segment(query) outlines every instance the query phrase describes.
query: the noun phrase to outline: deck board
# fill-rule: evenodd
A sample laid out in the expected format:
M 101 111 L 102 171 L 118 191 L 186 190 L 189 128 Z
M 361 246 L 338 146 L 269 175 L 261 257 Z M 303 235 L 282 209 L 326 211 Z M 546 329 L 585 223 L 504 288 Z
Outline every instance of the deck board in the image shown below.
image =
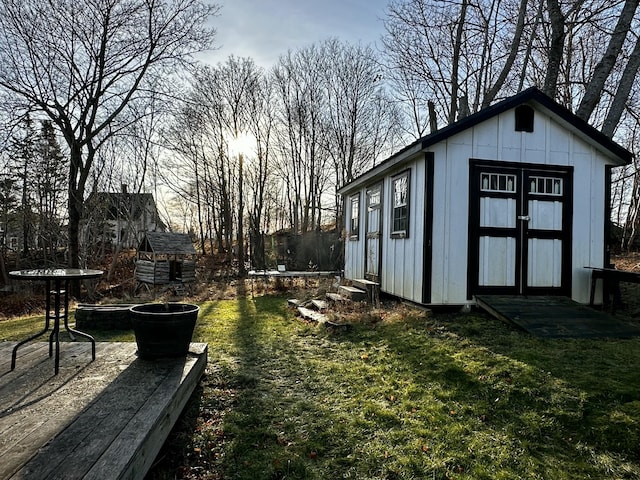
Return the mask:
M 61 346 L 59 375 L 53 375 L 53 360 L 48 357 L 47 342 L 37 342 L 20 347 L 15 371 L 10 371 L 11 350 L 15 342 L 0 343 L 0 471 L 0 479 L 74 479 L 143 478 L 148 470 L 204 371 L 207 359 L 207 344 L 191 344 L 189 356 L 180 359 L 142 360 L 137 358 L 135 343 L 97 343 L 96 360 L 92 362 L 89 342 L 62 342 Z
M 578 303 L 566 297 L 546 296 L 515 296 L 481 295 L 476 297 L 477 305 L 495 317 L 507 322 L 514 324 L 536 336 L 552 338 L 603 338 L 608 337 L 625 338 L 640 336 L 640 324 L 631 322 L 626 319 L 603 312 Z

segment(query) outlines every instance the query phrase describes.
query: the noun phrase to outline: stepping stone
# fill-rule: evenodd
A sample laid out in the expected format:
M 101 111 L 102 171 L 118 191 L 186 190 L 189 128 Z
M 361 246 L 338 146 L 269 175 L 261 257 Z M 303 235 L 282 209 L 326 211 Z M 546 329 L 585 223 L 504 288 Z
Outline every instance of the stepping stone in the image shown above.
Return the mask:
M 367 299 L 367 292 L 361 289 L 355 287 L 349 286 L 340 286 L 339 290 L 340 293 L 354 301 L 361 301 Z
M 319 312 L 303 307 L 298 307 L 298 311 L 303 318 L 314 321 L 320 324 L 323 324 L 327 322 L 327 316 Z
M 330 292 L 326 294 L 326 297 L 333 302 L 344 302 L 348 301 L 348 299 L 339 294 Z
M 289 307 L 296 307 L 300 306 L 301 302 L 300 300 L 296 299 L 288 299 L 287 302 Z
M 325 310 L 328 308 L 328 304 L 326 301 L 317 299 L 313 299 L 312 301 L 311 299 L 311 304 L 318 310 L 323 311 L 321 310 Z

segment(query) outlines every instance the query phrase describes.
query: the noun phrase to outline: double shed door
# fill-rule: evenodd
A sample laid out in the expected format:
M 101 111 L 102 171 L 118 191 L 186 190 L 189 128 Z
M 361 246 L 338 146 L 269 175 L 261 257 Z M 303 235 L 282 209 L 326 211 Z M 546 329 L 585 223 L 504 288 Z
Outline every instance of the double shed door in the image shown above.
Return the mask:
M 571 295 L 572 172 L 571 168 L 472 162 L 470 180 L 469 257 L 469 270 L 468 287 L 469 297 L 474 294 L 542 294 Z

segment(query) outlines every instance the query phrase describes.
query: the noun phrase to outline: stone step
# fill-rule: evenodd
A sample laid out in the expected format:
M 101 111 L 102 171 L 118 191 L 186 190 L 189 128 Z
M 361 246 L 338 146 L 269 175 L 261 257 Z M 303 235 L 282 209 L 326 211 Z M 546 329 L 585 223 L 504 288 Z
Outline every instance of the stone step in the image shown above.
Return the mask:
M 327 299 L 335 303 L 339 303 L 348 301 L 348 299 L 341 295 L 337 293 L 328 292 L 326 295 Z
M 353 287 L 354 286 L 363 290 L 367 290 L 373 288 L 377 288 L 379 287 L 379 283 L 366 279 L 356 279 L 352 280 Z
M 354 301 L 362 301 L 367 299 L 367 291 L 356 287 L 343 285 L 339 287 L 339 293 L 344 296 Z
M 297 299 L 293 298 L 294 299 L 288 299 L 287 302 L 288 306 L 291 307 L 299 307 L 301 303 L 301 301 Z
M 298 307 L 298 311 L 303 318 L 314 321 L 320 324 L 323 324 L 327 322 L 327 316 L 317 311 L 304 307 Z
M 380 283 L 376 282 L 366 279 L 353 279 L 352 282 L 353 286 L 360 289 L 365 291 L 367 300 L 375 305 L 378 301 L 379 297 L 379 293 Z
M 317 299 L 313 299 L 312 301 L 311 299 L 311 303 L 315 309 L 320 311 L 325 310 L 328 308 L 328 302 L 323 300 Z

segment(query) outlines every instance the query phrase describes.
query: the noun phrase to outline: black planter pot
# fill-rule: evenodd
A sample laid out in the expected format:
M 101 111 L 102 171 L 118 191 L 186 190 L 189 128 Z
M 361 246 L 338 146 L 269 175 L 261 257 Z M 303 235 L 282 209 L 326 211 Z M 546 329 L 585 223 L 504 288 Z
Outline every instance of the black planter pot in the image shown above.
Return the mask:
M 195 326 L 200 306 L 190 304 L 174 303 L 149 303 L 130 307 L 131 320 L 135 335 L 139 357 L 145 359 L 186 356 Z

